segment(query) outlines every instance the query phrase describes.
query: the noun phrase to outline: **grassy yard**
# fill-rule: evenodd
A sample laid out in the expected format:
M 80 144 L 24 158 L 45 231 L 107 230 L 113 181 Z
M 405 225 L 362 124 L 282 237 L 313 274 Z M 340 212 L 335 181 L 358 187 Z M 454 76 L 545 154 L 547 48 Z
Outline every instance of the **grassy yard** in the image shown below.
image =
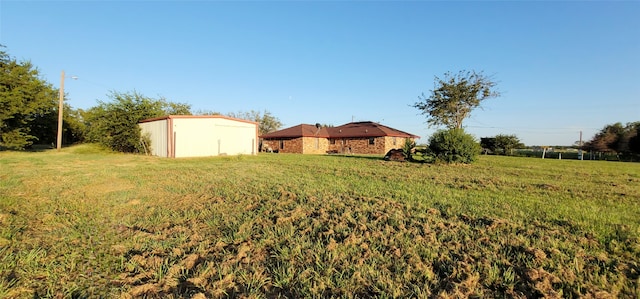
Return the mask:
M 166 297 L 183 298 L 258 297 L 585 297 L 640 298 L 640 163 L 625 163 L 484 156 L 474 165 L 439 165 L 387 162 L 375 157 L 317 156 L 266 154 L 255 156 L 173 159 L 106 153 L 86 144 L 57 151 L 34 153 L 0 152 L 0 298 Z

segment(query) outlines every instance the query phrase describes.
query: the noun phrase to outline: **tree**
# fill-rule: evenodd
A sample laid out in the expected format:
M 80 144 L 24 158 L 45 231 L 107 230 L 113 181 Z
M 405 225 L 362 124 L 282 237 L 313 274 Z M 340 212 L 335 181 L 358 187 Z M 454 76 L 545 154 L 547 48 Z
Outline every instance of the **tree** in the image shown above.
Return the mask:
M 189 104 L 183 103 L 179 103 L 171 102 L 167 100 L 164 98 L 159 98 L 161 99 L 157 100 L 163 107 L 162 109 L 165 115 L 192 115 L 191 111 L 191 107 Z
M 640 131 L 640 122 L 631 122 L 624 125 L 618 122 L 618 123 L 607 125 L 602 129 L 589 141 L 584 145 L 583 149 L 592 151 L 598 153 L 614 153 L 618 158 L 625 157 L 627 159 L 634 160 L 633 155 L 640 154 L 640 138 L 637 136 Z
M 631 124 L 631 129 L 629 133 L 629 137 L 628 146 L 631 153 L 638 155 L 640 155 L 640 122 L 636 122 Z
M 70 107 L 64 107 L 63 114 L 63 144 L 70 144 L 74 143 L 83 142 L 85 138 L 86 130 L 86 125 L 84 121 L 84 110 L 80 109 L 74 109 Z
M 4 148 L 20 150 L 32 144 L 38 138 L 32 134 L 33 123 L 38 117 L 52 112 L 57 104 L 57 91 L 50 84 L 39 78 L 39 71 L 29 61 L 19 62 L 12 58 L 4 51 L 0 49 L 0 148 Z
M 461 71 L 454 75 L 449 72 L 445 73 L 444 79 L 435 76 L 435 87 L 428 98 L 424 93 L 419 97 L 419 101 L 411 105 L 420 110 L 422 114 L 427 116 L 427 123 L 431 126 L 436 126 L 443 125 L 448 128 L 462 128 L 462 123 L 465 118 L 469 117 L 472 110 L 480 106 L 481 102 L 487 99 L 499 96 L 499 92 L 494 89 L 497 83 L 493 81 L 490 77 L 485 76 L 482 72 L 477 73 L 474 71 Z
M 620 138 L 623 133 L 625 129 L 621 123 L 617 123 L 610 125 L 606 125 L 600 132 L 596 134 L 592 140 L 587 143 L 587 148 L 594 151 L 594 152 L 607 153 L 611 152 L 616 153 L 622 149 L 622 143 Z
M 262 113 L 252 110 L 247 112 L 229 113 L 228 116 L 241 119 L 253 121 L 259 123 L 259 135 L 263 135 L 277 130 L 283 126 L 279 119 L 266 110 Z
M 57 105 L 54 109 L 48 110 L 42 113 L 36 114 L 33 120 L 29 125 L 30 132 L 37 138 L 39 144 L 52 144 L 56 142 L 57 134 L 58 110 Z M 63 121 L 62 144 L 71 144 L 83 141 L 85 128 L 82 117 L 82 110 L 73 109 L 69 104 L 64 103 L 63 116 Z
M 198 109 L 200 110 L 196 110 L 193 114 L 196 115 L 222 115 L 222 113 L 216 111 L 208 110 Z
M 494 153 L 495 153 L 497 149 L 496 142 L 496 138 L 494 137 L 485 137 L 481 138 L 480 143 L 482 149 L 485 154 L 489 152 Z
M 512 154 L 512 150 L 518 148 L 525 147 L 515 135 L 505 135 L 501 134 L 495 136 L 495 151 L 501 151 L 503 155 L 508 155 Z
M 99 105 L 90 109 L 84 113 L 84 117 L 87 128 L 86 140 L 99 143 L 113 150 L 123 152 L 141 152 L 144 150 L 140 142 L 141 138 L 140 128 L 138 126 L 139 121 L 150 118 L 173 114 L 190 114 L 190 106 L 187 104 L 173 103 L 169 102 L 163 98 L 159 99 L 154 99 L 146 97 L 134 91 L 129 93 L 112 92 L 109 96 L 112 100 L 111 102 L 105 102 L 99 101 Z

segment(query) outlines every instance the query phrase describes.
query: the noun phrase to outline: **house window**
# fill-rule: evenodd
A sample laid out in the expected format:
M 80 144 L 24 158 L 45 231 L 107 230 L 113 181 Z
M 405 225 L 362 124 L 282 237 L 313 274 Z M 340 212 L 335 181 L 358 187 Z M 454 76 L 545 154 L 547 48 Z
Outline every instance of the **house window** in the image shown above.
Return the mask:
M 280 140 L 279 143 L 280 149 L 284 149 L 284 140 Z
M 335 145 L 336 141 L 335 139 L 330 139 L 329 141 L 331 145 Z
M 370 139 L 369 137 L 369 145 L 374 145 L 375 143 L 375 138 L 371 137 Z

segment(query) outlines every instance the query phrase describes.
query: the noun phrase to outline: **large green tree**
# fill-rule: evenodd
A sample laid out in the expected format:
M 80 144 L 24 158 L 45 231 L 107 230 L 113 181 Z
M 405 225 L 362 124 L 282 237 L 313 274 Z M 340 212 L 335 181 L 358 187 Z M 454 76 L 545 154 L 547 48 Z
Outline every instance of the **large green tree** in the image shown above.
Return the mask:
M 281 121 L 276 117 L 272 115 L 269 111 L 260 112 L 258 111 L 253 110 L 249 111 L 241 111 L 236 113 L 232 113 L 226 114 L 231 117 L 253 121 L 258 123 L 259 127 L 259 135 L 262 135 L 278 130 L 282 125 Z
M 494 151 L 502 153 L 504 155 L 511 155 L 514 149 L 523 148 L 524 146 L 516 135 L 510 135 L 500 134 L 495 136 L 495 147 Z
M 40 78 L 39 71 L 28 61 L 20 62 L 8 55 L 0 45 L 0 148 L 15 149 L 19 150 L 29 146 L 37 139 L 32 129 L 37 127 L 35 121 L 55 110 L 58 96 L 57 90 L 44 80 Z
M 141 134 L 138 125 L 139 121 L 150 118 L 158 117 L 166 115 L 190 115 L 190 106 L 187 104 L 175 103 L 170 102 L 163 98 L 157 99 L 149 98 L 134 91 L 128 93 L 112 92 L 109 96 L 112 100 L 109 102 L 98 101 L 99 105 L 90 109 L 84 113 L 84 118 L 87 129 L 85 138 L 89 141 L 99 143 L 113 150 L 123 152 L 142 152 L 144 149 L 141 143 Z
M 589 150 L 596 152 L 605 153 L 619 153 L 622 149 L 621 138 L 623 135 L 625 130 L 624 126 L 620 123 L 616 123 L 607 125 L 596 134 L 593 139 L 588 142 L 586 146 Z
M 637 137 L 640 130 L 640 122 L 630 122 L 625 125 L 618 123 L 607 125 L 602 129 L 589 141 L 585 144 L 584 149 L 600 153 L 614 153 L 617 155 L 622 154 L 623 156 L 640 154 L 640 138 Z
M 435 77 L 435 86 L 428 97 L 424 93 L 419 97 L 419 101 L 415 102 L 412 106 L 420 110 L 422 114 L 427 116 L 427 123 L 431 126 L 438 126 L 442 125 L 448 128 L 462 128 L 463 120 L 470 116 L 471 111 L 480 106 L 481 102 L 487 99 L 499 96 L 499 92 L 495 88 L 497 83 L 481 72 L 469 71 L 461 71 L 455 74 L 449 72 L 445 73 L 444 78 Z
M 29 126 L 31 134 L 36 137 L 39 144 L 48 144 L 52 145 L 56 142 L 57 134 L 58 110 L 57 104 L 55 108 L 36 114 L 35 118 L 30 122 Z M 85 127 L 82 116 L 83 111 L 80 109 L 74 109 L 68 104 L 64 102 L 63 116 L 62 139 L 62 144 L 70 144 L 82 142 L 84 139 L 84 135 Z
M 629 149 L 633 154 L 640 155 L 640 122 L 635 122 L 631 124 L 631 128 L 629 134 L 629 138 L 628 145 Z
M 496 142 L 496 138 L 494 137 L 482 137 L 480 140 L 480 145 L 483 150 L 484 153 L 495 153 L 497 149 Z

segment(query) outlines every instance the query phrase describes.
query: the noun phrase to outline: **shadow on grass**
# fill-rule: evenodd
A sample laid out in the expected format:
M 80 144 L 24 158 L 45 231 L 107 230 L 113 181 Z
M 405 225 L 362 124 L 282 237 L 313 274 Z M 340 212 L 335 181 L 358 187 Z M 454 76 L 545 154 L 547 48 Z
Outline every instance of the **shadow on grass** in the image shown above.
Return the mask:
M 359 159 L 372 160 L 378 160 L 392 162 L 408 163 L 427 164 L 432 164 L 434 161 L 428 159 L 420 156 L 416 157 L 414 156 L 411 160 L 399 161 L 385 160 L 384 157 L 379 156 L 375 155 L 364 155 L 342 154 L 328 154 L 324 156 L 331 157 L 339 157 Z
M 326 157 L 332 157 L 351 158 L 357 159 L 376 160 L 384 160 L 384 157 L 371 155 L 362 155 L 344 154 L 327 154 Z
M 25 149 L 25 152 L 44 152 L 53 150 L 57 149 L 54 146 L 50 145 L 33 145 L 28 148 Z
M 23 150 L 14 150 L 0 147 L 0 152 L 27 153 L 43 153 L 48 152 L 52 153 L 59 152 L 71 154 L 110 154 L 117 153 L 101 145 L 93 143 L 79 143 L 81 144 L 65 145 L 62 146 L 61 150 L 58 150 L 50 145 L 33 145 Z
M 5 152 L 30 152 L 37 153 L 49 151 L 55 149 L 55 147 L 51 145 L 45 145 L 32 145 L 22 150 L 18 150 L 6 148 L 0 146 L 0 152 L 4 151 Z

